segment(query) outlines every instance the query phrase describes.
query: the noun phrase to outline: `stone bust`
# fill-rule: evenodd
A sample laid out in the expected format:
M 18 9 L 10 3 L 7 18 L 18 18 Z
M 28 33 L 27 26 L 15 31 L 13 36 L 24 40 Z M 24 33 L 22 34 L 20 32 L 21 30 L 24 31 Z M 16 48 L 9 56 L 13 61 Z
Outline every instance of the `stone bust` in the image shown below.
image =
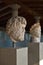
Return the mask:
M 32 42 L 40 42 L 41 36 L 41 27 L 39 22 L 36 22 L 35 24 L 31 26 L 30 31 L 31 36 L 32 38 Z
M 9 20 L 6 26 L 6 31 L 7 33 L 10 37 L 13 42 L 22 41 L 24 40 L 25 29 L 27 22 L 26 24 L 26 19 L 23 17 L 18 16 L 16 17 L 13 18 L 13 17 L 9 19 Z

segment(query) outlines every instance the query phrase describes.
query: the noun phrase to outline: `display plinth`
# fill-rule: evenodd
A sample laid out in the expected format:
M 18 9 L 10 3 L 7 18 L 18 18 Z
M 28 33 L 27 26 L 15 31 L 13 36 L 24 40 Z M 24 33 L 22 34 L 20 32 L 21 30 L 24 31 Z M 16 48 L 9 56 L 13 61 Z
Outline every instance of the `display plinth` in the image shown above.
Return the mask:
M 30 43 L 29 42 L 28 47 L 18 48 L 0 48 L 0 65 L 39 65 L 39 43 Z

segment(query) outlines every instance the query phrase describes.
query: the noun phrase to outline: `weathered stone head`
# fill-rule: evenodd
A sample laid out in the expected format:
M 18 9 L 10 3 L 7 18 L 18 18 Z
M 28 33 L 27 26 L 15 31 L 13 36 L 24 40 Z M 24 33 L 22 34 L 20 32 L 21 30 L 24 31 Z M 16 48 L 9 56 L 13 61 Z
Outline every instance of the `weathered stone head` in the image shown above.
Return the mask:
M 41 18 L 37 17 L 36 18 L 36 23 L 35 24 L 31 26 L 30 31 L 31 36 L 32 38 L 32 42 L 40 42 L 41 36 L 41 29 L 40 20 L 39 19 Z
M 25 29 L 27 22 L 26 24 L 26 19 L 23 17 L 21 17 L 17 16 L 17 17 L 13 19 L 12 17 L 8 22 L 6 27 L 6 31 L 10 37 L 13 42 L 18 41 L 23 41 L 24 39 Z

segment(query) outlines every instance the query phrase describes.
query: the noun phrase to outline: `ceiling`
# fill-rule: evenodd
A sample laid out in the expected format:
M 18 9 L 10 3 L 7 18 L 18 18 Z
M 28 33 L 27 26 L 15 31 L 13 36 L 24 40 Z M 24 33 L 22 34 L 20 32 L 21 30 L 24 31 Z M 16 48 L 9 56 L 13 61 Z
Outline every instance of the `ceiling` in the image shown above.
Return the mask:
M 35 19 L 33 18 L 36 16 L 40 16 L 41 17 L 40 21 L 42 29 L 43 32 L 43 0 L 1 0 L 0 3 L 0 26 L 1 26 L 5 27 L 8 19 L 10 18 L 12 13 L 12 9 L 7 5 L 9 5 L 17 3 L 20 5 L 21 5 L 21 7 L 18 12 L 20 16 L 22 16 L 26 18 L 27 22 L 26 30 L 29 31 L 30 27 L 34 24 Z

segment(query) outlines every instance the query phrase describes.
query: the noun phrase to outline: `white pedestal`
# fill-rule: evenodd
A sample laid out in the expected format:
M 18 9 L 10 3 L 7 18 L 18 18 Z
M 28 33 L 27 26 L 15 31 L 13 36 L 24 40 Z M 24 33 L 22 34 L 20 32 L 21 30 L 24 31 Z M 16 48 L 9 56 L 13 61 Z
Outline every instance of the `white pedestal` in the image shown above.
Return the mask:
M 16 62 L 17 60 L 17 65 L 28 65 L 28 47 L 24 47 L 26 48 L 21 48 L 16 50 L 17 57 L 16 60 L 17 58 Z
M 39 46 L 39 61 L 40 59 L 39 64 L 39 65 L 43 65 L 43 43 L 40 43 Z

